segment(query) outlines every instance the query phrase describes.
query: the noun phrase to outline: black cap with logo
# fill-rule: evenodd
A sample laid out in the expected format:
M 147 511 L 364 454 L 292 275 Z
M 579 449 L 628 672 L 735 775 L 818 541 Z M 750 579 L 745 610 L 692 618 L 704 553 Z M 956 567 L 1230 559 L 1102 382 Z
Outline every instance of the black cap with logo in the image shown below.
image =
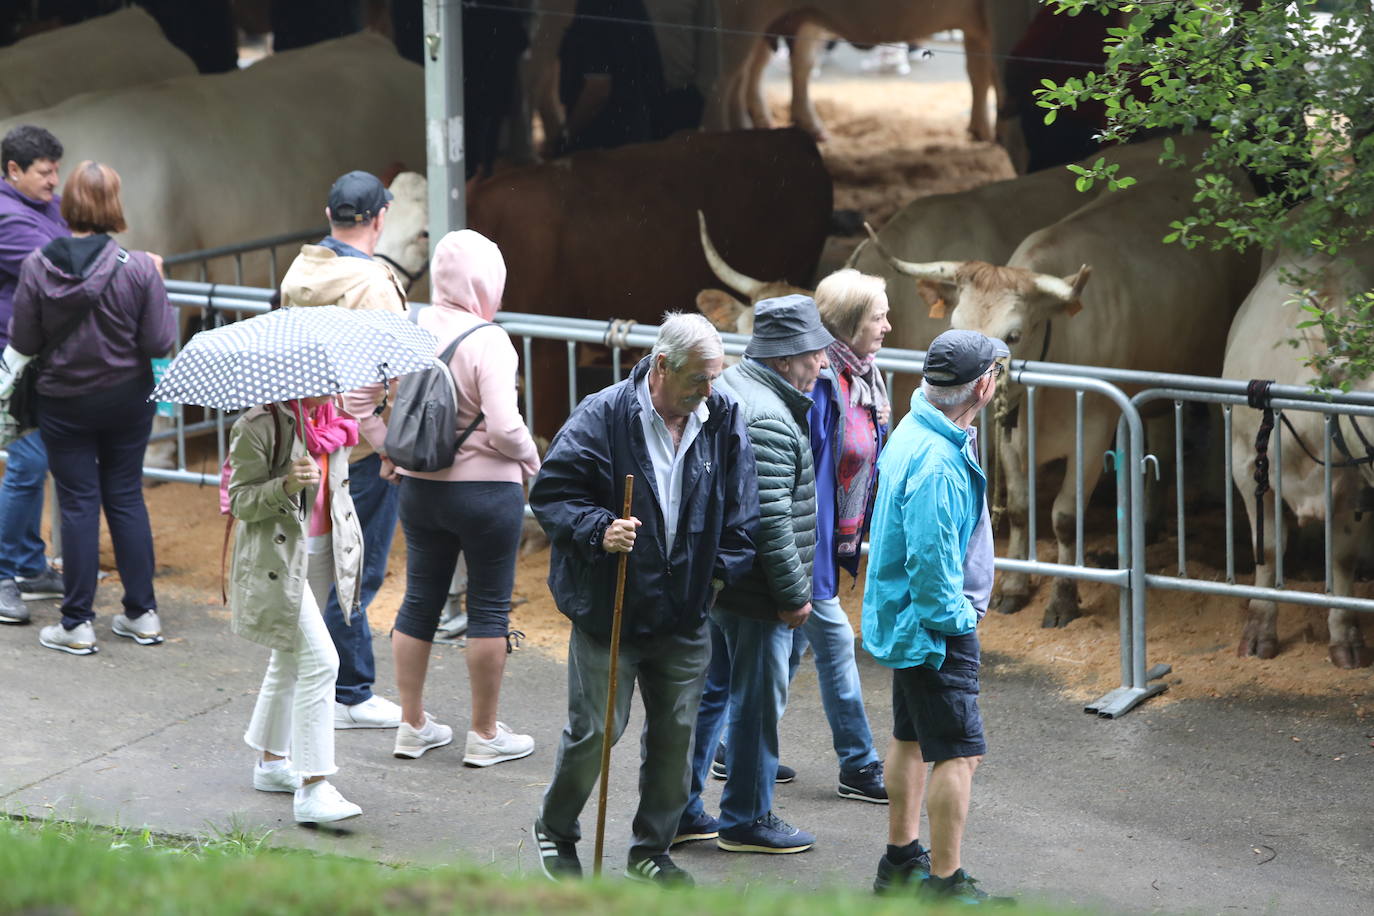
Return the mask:
M 354 170 L 340 177 L 331 187 L 328 200 L 331 221 L 335 223 L 369 223 L 394 197 L 377 177 L 366 171 Z

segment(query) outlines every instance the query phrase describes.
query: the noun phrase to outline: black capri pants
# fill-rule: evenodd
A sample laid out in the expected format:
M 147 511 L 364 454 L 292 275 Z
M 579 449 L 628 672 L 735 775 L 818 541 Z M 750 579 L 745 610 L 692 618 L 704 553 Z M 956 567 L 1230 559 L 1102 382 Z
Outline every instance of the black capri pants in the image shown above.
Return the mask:
M 466 599 L 469 638 L 506 638 L 509 630 L 509 618 L 517 555 L 522 532 L 524 499 L 522 486 L 514 482 L 441 481 L 402 476 L 400 487 L 399 512 L 407 548 L 407 578 L 405 596 L 395 623 L 395 629 L 414 638 L 432 643 L 447 596 L 460 552 L 466 556 L 468 575 Z

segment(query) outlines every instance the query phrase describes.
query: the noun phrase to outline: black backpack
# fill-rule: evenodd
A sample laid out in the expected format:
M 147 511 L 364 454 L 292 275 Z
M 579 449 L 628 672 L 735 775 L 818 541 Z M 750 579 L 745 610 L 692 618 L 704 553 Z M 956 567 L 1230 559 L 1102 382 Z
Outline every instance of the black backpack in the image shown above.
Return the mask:
M 462 333 L 439 354 L 425 370 L 401 377 L 388 426 L 383 452 L 397 467 L 414 472 L 433 472 L 445 469 L 453 464 L 458 449 L 485 418 L 481 410 L 461 433 L 457 429 L 457 387 L 448 365 L 457 348 L 468 335 L 493 323 L 483 322 Z

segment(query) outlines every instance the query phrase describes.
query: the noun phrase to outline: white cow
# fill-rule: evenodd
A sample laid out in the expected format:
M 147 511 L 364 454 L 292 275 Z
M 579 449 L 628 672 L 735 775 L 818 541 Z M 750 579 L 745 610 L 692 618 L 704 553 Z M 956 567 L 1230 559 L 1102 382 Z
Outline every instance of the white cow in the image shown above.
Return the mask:
M 422 68 L 399 57 L 390 41 L 372 33 L 362 33 L 273 56 L 245 70 L 226 74 L 183 77 L 144 87 L 84 94 L 59 105 L 0 122 L 0 134 L 20 122 L 46 126 L 64 143 L 67 168 L 86 158 L 103 161 L 120 172 L 128 229 L 119 239 L 124 246 L 169 254 L 234 243 L 322 225 L 328 188 L 338 175 L 356 168 L 382 174 L 394 162 L 421 164 L 425 158 Z M 245 259 L 245 283 L 267 286 L 266 257 Z M 233 281 L 232 262 L 212 263 L 211 280 Z
M 1335 261 L 1322 255 L 1297 256 L 1285 254 L 1269 267 L 1242 306 L 1233 323 L 1227 343 L 1223 374 L 1232 379 L 1271 379 L 1281 384 L 1306 385 L 1315 378 L 1315 371 L 1301 363 L 1304 357 L 1326 349 L 1319 330 L 1294 327 L 1304 315 L 1294 303 L 1305 296 L 1287 280 L 1295 270 L 1313 273 L 1312 299 L 1325 307 L 1343 312 L 1348 294 L 1374 289 L 1374 244 L 1353 251 L 1350 260 Z M 1357 494 L 1374 478 L 1370 464 L 1332 468 L 1333 505 L 1339 514 L 1332 519 L 1333 594 L 1351 596 L 1357 550 L 1371 535 L 1371 518 L 1356 519 Z M 1325 520 L 1324 466 L 1310 459 L 1286 428 L 1282 430 L 1282 499 L 1299 525 Z M 1250 517 L 1253 534 L 1256 518 L 1255 491 L 1256 433 L 1262 418 L 1259 410 L 1236 409 L 1232 429 L 1232 472 Z M 1365 666 L 1371 662 L 1354 612 L 1330 608 L 1328 616 L 1330 660 L 1341 669 Z M 1271 601 L 1251 600 L 1237 651 L 1240 656 L 1274 657 L 1278 650 L 1276 629 L 1277 605 Z M 1264 498 L 1264 562 L 1256 566 L 1255 585 L 1268 588 L 1275 583 L 1275 531 L 1284 521 L 1282 509 L 1275 503 L 1276 468 L 1270 466 L 1270 490 Z M 1319 459 L 1323 454 L 1324 429 L 1320 414 L 1290 410 L 1285 415 L 1307 448 Z M 1348 419 L 1341 422 L 1342 437 L 1357 457 L 1366 453 Z M 1360 428 L 1366 438 L 1374 436 L 1374 424 L 1359 418 Z M 1333 447 L 1333 462 L 1343 462 L 1346 456 Z M 1374 385 L 1367 379 L 1356 387 L 1369 391 Z M 1302 341 L 1296 351 L 1288 343 L 1294 339 Z
M 96 90 L 114 90 L 197 73 L 189 57 L 169 42 L 154 19 L 141 8 L 132 7 L 78 24 L 41 33 L 0 50 L 0 118 L 51 106 L 78 94 Z
M 1004 267 L 978 261 L 893 262 L 903 273 L 934 285 L 950 308 L 952 327 L 977 330 L 1006 340 L 1013 358 L 1167 372 L 1214 374 L 1221 368 L 1226 330 L 1239 304 L 1253 284 L 1259 266 L 1255 257 L 1161 243 L 1169 221 L 1190 212 L 1194 181 L 1190 174 L 1162 171 L 1145 177 L 1128 190 L 1103 195 L 1023 240 Z M 1072 391 L 1044 390 L 1037 395 L 1036 455 L 1040 464 L 1066 458 L 1064 482 L 1053 503 L 1053 524 L 1060 563 L 1072 564 L 1075 544 L 1075 458 L 1074 435 Z M 1024 409 L 1018 411 L 1009 442 L 998 444 L 1008 490 L 1011 556 L 1026 556 L 1028 503 L 1024 464 L 1028 432 Z M 1117 421 L 1115 407 L 1095 399 L 1085 401 L 1085 487 L 1091 493 L 1102 470 L 1101 454 L 1111 445 Z M 1059 579 L 1044 616 L 1044 626 L 1062 626 L 1078 615 L 1077 588 L 1073 580 Z M 1025 575 L 1010 573 L 1001 576 L 1002 612 L 1018 611 L 1029 599 L 1029 582 Z M 1089 264 L 1101 279 L 1088 287 Z

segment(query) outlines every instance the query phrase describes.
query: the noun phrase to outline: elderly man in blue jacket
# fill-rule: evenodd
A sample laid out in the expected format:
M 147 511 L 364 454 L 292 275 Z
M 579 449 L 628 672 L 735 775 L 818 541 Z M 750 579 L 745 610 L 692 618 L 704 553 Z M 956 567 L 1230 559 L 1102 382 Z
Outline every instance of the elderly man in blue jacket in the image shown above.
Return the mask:
M 922 384 L 879 459 L 862 620 L 864 647 L 879 663 L 893 669 L 893 737 L 886 764 L 889 811 L 889 844 L 879 863 L 874 889 L 880 893 L 910 886 L 937 900 L 977 904 L 991 900 L 961 867 L 960 852 L 974 771 L 987 749 L 977 702 L 980 652 L 976 628 L 987 608 L 993 581 L 993 546 L 985 495 L 986 483 L 977 458 L 974 419 L 991 400 L 1008 350 L 1003 342 L 972 331 L 952 330 L 937 336 L 927 351 Z M 931 849 L 922 848 L 917 836 L 923 795 L 930 821 Z M 928 783 L 924 765 L 933 764 Z
M 639 799 L 626 875 L 640 881 L 691 884 L 691 879 L 667 854 L 688 799 L 693 730 L 711 651 L 706 620 L 717 591 L 746 574 L 755 559 L 752 532 L 760 517 L 754 457 L 737 402 L 711 387 L 723 370 L 723 347 L 717 331 L 699 314 L 667 315 L 652 351 L 624 381 L 583 400 L 554 439 L 529 495 L 530 507 L 551 541 L 549 585 L 559 610 L 573 621 L 568 657 L 568 720 L 534 831 L 544 874 L 555 881 L 582 876 L 575 845 L 580 838 L 579 816 L 599 775 L 608 687 L 609 653 L 619 554 L 630 553 L 625 584 L 613 742 L 626 726 L 636 681 L 645 707 Z M 620 519 L 625 475 L 635 475 L 630 519 Z

